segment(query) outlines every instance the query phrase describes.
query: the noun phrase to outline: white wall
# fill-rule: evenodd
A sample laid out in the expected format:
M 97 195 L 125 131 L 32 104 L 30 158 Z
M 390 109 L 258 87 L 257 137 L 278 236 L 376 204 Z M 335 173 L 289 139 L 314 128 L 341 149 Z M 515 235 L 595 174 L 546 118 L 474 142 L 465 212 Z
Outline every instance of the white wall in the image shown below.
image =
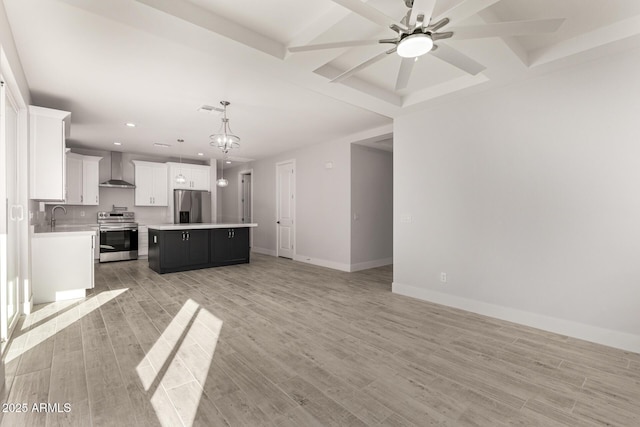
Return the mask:
M 351 149 L 351 271 L 387 265 L 393 263 L 393 152 L 352 144 Z
M 437 109 L 420 111 L 397 119 L 394 124 L 395 216 L 394 255 L 394 291 L 640 352 L 640 261 L 640 51 L 633 50 L 495 91 L 478 94 Z M 448 283 L 440 283 L 440 272 L 448 273 Z
M 302 261 L 348 271 L 350 266 L 350 142 L 338 141 L 314 145 L 254 162 L 240 169 L 253 169 L 254 222 L 259 224 L 253 235 L 253 250 L 274 255 L 276 250 L 276 163 L 292 159 L 296 160 L 296 224 L 295 259 Z M 223 192 L 237 191 L 237 180 L 232 184 L 230 179 L 230 184 Z M 332 162 L 333 169 L 325 169 L 326 162 Z M 223 217 L 225 217 L 225 206 L 229 206 L 229 202 L 223 202 Z M 237 213 L 237 195 L 232 209 Z M 234 179 L 238 180 L 236 171 Z
M 239 171 L 244 170 L 244 166 L 238 166 L 229 168 L 226 164 L 223 171 L 223 176 L 228 180 L 229 184 L 227 187 L 217 187 L 218 201 L 218 222 L 231 223 L 239 223 L 241 220 L 238 210 L 238 200 L 239 196 L 238 187 L 238 175 Z M 218 178 L 221 178 L 220 171 L 218 171 Z

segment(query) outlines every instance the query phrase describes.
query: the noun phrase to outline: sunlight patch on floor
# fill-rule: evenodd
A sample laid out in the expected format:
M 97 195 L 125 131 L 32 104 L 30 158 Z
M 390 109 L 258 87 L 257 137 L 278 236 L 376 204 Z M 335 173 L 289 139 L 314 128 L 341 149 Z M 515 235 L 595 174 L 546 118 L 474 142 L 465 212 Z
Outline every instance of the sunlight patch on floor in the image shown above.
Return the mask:
M 102 305 L 112 300 L 122 293 L 126 292 L 128 288 L 115 290 L 100 292 L 100 301 L 98 301 L 98 296 L 93 296 L 79 303 L 76 301 L 67 301 L 48 304 L 31 314 L 22 326 L 21 331 L 29 330 L 17 336 L 12 340 L 11 347 L 7 353 L 6 362 L 10 362 L 53 336 L 58 332 L 75 322 L 89 313 L 97 309 Z
M 167 402 L 166 396 L 170 396 L 176 410 L 185 425 L 191 425 L 196 417 L 198 408 L 223 322 L 190 298 L 184 304 L 145 357 L 136 368 L 144 388 L 152 394 L 150 401 L 158 414 L 162 413 Z

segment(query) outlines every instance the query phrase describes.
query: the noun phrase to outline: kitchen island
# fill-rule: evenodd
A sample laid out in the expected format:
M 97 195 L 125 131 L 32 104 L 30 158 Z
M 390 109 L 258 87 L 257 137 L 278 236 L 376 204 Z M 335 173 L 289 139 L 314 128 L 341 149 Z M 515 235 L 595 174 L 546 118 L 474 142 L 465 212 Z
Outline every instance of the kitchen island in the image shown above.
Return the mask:
M 188 224 L 165 224 L 148 226 L 149 234 L 148 253 L 149 267 L 160 274 L 236 264 L 248 263 L 250 259 L 249 234 L 249 228 L 258 227 L 256 223 L 233 224 L 229 223 L 190 223 Z

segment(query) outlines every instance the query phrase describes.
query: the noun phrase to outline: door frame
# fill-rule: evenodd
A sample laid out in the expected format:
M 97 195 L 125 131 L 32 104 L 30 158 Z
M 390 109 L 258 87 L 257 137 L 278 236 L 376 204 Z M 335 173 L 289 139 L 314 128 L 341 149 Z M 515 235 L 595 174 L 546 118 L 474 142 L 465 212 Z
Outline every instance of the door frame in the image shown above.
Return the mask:
M 251 182 L 250 191 L 250 200 L 249 200 L 251 215 L 251 222 L 253 222 L 254 215 L 254 190 L 253 169 L 246 169 L 238 172 L 238 210 L 239 218 L 243 223 L 246 221 L 242 221 L 243 213 L 243 204 L 242 200 L 243 196 L 243 185 L 242 180 L 245 175 L 250 175 Z M 249 234 L 249 244 L 250 248 L 253 247 L 253 233 L 250 227 Z
M 27 218 L 28 204 L 28 136 L 27 132 L 28 124 L 28 113 L 27 106 L 22 97 L 17 83 L 13 77 L 4 52 L 0 50 L 0 63 L 2 71 L 0 78 L 2 85 L 0 102 L 3 103 L 5 110 L 11 103 L 16 112 L 15 147 L 16 198 L 15 205 L 9 206 L 5 203 L 6 195 L 3 190 L 2 201 L 6 208 L 7 221 L 12 216 L 15 208 L 20 207 L 20 218 L 17 222 L 16 229 L 17 253 L 15 300 L 16 304 L 14 317 L 10 323 L 5 324 L 6 289 L 2 289 L 1 307 L 2 311 L 2 335 L 6 334 L 6 339 L 0 347 L 0 354 L 2 354 L 14 331 L 20 316 L 31 312 L 30 283 L 29 231 L 28 226 L 29 222 Z M 2 151 L 0 158 L 0 163 L 6 163 L 6 145 L 3 137 L 0 147 Z M 6 110 L 0 117 L 1 122 L 5 120 Z M 5 177 L 1 178 L 2 185 L 6 185 Z
M 275 226 L 276 234 L 276 257 L 280 257 L 279 250 L 280 246 L 279 241 L 280 237 L 278 219 L 280 216 L 279 208 L 280 194 L 280 186 L 278 170 L 279 166 L 288 164 L 292 164 L 293 176 L 293 195 L 294 202 L 292 205 L 293 220 L 292 225 L 293 253 L 292 259 L 295 259 L 297 254 L 297 242 L 296 238 L 297 218 L 296 205 L 297 203 L 296 190 L 297 192 L 296 159 L 290 159 L 285 161 L 277 162 L 275 166 L 275 181 L 276 185 L 275 192 L 276 216 Z

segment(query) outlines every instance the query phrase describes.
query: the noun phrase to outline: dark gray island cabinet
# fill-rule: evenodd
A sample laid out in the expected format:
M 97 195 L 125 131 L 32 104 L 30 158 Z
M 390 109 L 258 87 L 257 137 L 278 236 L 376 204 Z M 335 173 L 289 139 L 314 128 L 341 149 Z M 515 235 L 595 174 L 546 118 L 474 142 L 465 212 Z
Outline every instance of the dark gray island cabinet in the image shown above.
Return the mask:
M 167 225 L 149 225 L 149 250 L 148 255 L 149 267 L 160 274 L 236 264 L 249 263 L 250 259 L 249 234 L 249 229 L 258 225 L 256 224 L 171 224 Z

